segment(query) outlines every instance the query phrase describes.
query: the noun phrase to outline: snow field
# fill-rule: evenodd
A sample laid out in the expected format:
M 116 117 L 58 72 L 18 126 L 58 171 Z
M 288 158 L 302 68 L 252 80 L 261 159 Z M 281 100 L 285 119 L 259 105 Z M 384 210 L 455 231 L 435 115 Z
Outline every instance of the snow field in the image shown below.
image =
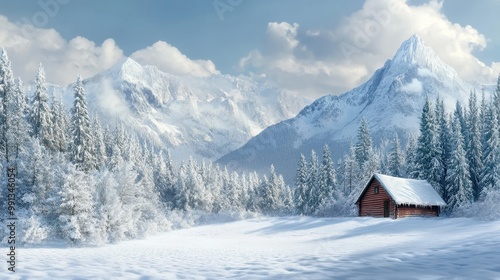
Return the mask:
M 279 218 L 259 218 L 227 223 L 207 225 L 169 232 L 142 240 L 129 241 L 100 247 L 74 248 L 51 246 L 36 248 L 18 248 L 18 272 L 5 275 L 13 279 L 241 279 L 447 279 L 500 279 L 500 222 L 482 222 L 471 219 L 427 218 L 409 218 L 397 220 L 369 218 L 331 218 L 283 217 Z M 1 274 L 8 272 L 5 266 Z

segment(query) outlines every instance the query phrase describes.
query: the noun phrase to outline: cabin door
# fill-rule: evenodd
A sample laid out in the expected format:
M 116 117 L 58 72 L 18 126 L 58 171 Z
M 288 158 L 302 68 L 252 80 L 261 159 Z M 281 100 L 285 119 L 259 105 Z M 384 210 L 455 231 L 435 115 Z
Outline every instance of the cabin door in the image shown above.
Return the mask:
M 384 217 L 389 217 L 390 212 L 389 209 L 389 201 L 384 201 Z

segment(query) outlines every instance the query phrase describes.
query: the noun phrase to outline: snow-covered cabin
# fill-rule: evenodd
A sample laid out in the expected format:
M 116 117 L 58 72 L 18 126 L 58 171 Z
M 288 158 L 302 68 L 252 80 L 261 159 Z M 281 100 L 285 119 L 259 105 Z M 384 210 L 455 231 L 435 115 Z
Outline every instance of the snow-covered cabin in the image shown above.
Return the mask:
M 401 178 L 378 174 L 374 174 L 365 186 L 362 191 L 356 202 L 358 206 L 359 216 L 390 217 L 395 219 L 403 217 L 414 216 L 439 216 L 440 212 L 440 207 L 447 205 L 433 187 L 425 180 L 418 180 Z

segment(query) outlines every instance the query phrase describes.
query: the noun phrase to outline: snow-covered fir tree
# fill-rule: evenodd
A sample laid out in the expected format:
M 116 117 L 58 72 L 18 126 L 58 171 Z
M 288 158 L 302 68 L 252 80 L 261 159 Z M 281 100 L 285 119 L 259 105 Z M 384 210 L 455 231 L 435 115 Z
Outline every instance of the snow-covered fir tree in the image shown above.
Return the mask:
M 99 230 L 99 234 L 102 242 L 113 242 L 123 240 L 126 236 L 127 228 L 123 226 L 123 219 L 125 219 L 125 212 L 122 201 L 120 200 L 118 183 L 115 178 L 113 173 L 104 168 L 99 174 L 94 196 L 96 203 L 96 216 Z
M 52 98 L 52 109 L 51 107 L 52 121 L 51 119 L 52 127 L 51 131 L 52 133 L 52 149 L 58 152 L 63 153 L 67 151 L 67 130 L 68 130 L 66 122 L 66 111 L 64 110 L 64 106 L 62 100 L 62 95 L 57 100 L 53 91 Z
M 93 139 L 92 137 L 93 142 L 92 146 L 93 150 L 92 152 L 95 156 L 95 163 L 97 168 L 99 169 L 103 169 L 107 160 L 106 153 L 106 149 L 102 127 L 98 117 L 94 116 L 91 127 L 93 134 Z
M 452 150 L 450 141 L 451 137 L 450 126 L 446 112 L 445 113 L 444 101 L 438 97 L 436 103 L 436 118 L 438 129 L 438 142 L 440 155 L 439 162 L 441 166 L 441 175 L 437 183 L 438 187 L 437 188 L 438 192 L 446 202 L 448 200 L 447 189 L 448 188 L 447 184 L 448 168 L 449 160 L 451 157 Z
M 317 191 L 319 183 L 319 178 L 320 172 L 318 160 L 316 153 L 313 149 L 310 155 L 308 167 L 307 182 L 307 189 L 306 191 L 308 200 L 307 203 L 306 212 L 304 213 L 310 214 L 314 213 L 318 205 L 318 198 Z
M 356 160 L 355 147 L 351 144 L 349 151 L 349 153 L 344 156 L 344 162 L 343 167 L 344 165 L 343 171 L 344 169 L 343 176 L 343 193 L 346 195 L 351 194 L 355 186 L 357 178 L 357 174 L 359 173 L 359 168 L 357 164 L 356 165 Z
M 415 179 L 418 178 L 419 171 L 418 170 L 418 164 L 416 160 L 416 158 L 417 144 L 414 136 L 409 134 L 405 151 L 406 163 L 406 171 L 407 177 Z
M 279 176 L 276 173 L 273 165 L 271 165 L 270 170 L 268 176 L 264 176 L 264 179 L 259 187 L 260 201 L 260 208 L 263 213 L 275 213 L 283 209 L 284 205 L 282 200 L 283 196 L 282 194 L 285 188 L 283 180 L 280 180 Z
M 32 128 L 32 136 L 39 139 L 41 144 L 47 148 L 51 150 L 53 149 L 52 128 L 52 116 L 49 104 L 49 100 L 47 91 L 46 82 L 45 72 L 43 67 L 40 63 L 35 83 L 35 91 L 31 103 L 31 111 L 30 120 Z
M 448 201 L 448 206 L 452 209 L 471 202 L 473 201 L 473 188 L 469 171 L 469 167 L 464 148 L 464 139 L 462 135 L 461 123 L 458 114 L 453 119 L 452 140 L 452 148 L 454 152 L 450 160 L 447 179 L 448 185 L 447 193 L 451 195 Z
M 13 116 L 14 113 L 16 100 L 15 95 L 15 85 L 10 61 L 6 51 L 2 47 L 2 52 L 0 58 L 0 156 L 8 162 L 12 159 L 10 149 L 14 148 L 14 143 L 8 143 L 9 134 L 11 135 L 14 133 L 10 133 L 14 129 L 12 121 L 15 116 Z
M 361 124 L 358 130 L 357 138 L 357 142 L 355 150 L 356 152 L 356 161 L 361 168 L 370 158 L 372 153 L 372 141 L 371 136 L 366 119 L 363 117 L 361 121 Z
M 476 202 L 479 198 L 481 190 L 480 188 L 481 172 L 483 168 L 480 124 L 479 114 L 477 104 L 477 97 L 475 91 L 472 91 L 469 98 L 469 108 L 467 118 L 468 130 L 468 134 L 467 157 L 469 165 L 469 170 L 473 191 L 474 199 Z
M 21 79 L 18 79 L 15 87 L 13 96 L 8 101 L 8 110 L 7 121 L 6 142 L 9 150 L 10 160 L 14 159 L 18 159 L 19 155 L 26 152 L 26 147 L 29 140 L 29 128 L 27 110 L 28 110 L 25 93 L 23 87 L 23 83 Z
M 392 144 L 392 148 L 389 155 L 388 164 L 388 168 L 389 172 L 388 173 L 393 176 L 400 177 L 404 176 L 404 171 L 405 161 L 404 154 L 401 147 L 399 138 L 397 132 L 395 132 L 394 135 L 394 139 Z
M 92 179 L 89 175 L 82 171 L 75 169 L 73 165 L 69 164 L 64 176 L 64 184 L 61 188 L 59 194 L 61 202 L 59 208 L 59 225 L 61 234 L 64 238 L 73 243 L 82 243 L 90 241 L 93 238 L 95 226 L 93 217 L 94 205 L 92 194 L 93 184 Z
M 93 154 L 93 149 L 92 145 L 93 143 L 89 113 L 87 107 L 86 94 L 82 82 L 81 77 L 79 76 L 74 88 L 74 102 L 72 110 L 71 127 L 70 158 L 72 162 L 76 165 L 79 170 L 88 171 L 96 168 L 96 163 L 95 154 Z
M 298 214 L 307 214 L 308 205 L 309 197 L 307 180 L 308 176 L 308 169 L 307 162 L 305 156 L 301 154 L 297 171 L 295 179 L 294 201 L 296 208 Z
M 418 178 L 427 180 L 439 193 L 442 193 L 440 181 L 442 176 L 443 168 L 441 158 L 441 152 L 439 148 L 438 137 L 438 128 L 430 100 L 427 97 L 423 110 L 420 125 L 420 135 L 418 140 L 415 161 L 417 165 L 417 172 L 413 175 Z
M 329 146 L 325 145 L 323 149 L 322 162 L 321 160 L 319 179 L 317 193 L 317 207 L 321 207 L 327 202 L 331 201 L 334 197 L 334 195 L 338 197 L 337 188 L 337 179 L 336 172 L 332 158 Z
M 483 152 L 483 168 L 481 174 L 480 188 L 482 192 L 483 191 L 498 189 L 500 184 L 500 138 L 499 125 L 497 119 L 496 111 L 493 104 L 487 109 L 486 115 L 485 124 L 488 129 L 488 131 L 484 145 Z

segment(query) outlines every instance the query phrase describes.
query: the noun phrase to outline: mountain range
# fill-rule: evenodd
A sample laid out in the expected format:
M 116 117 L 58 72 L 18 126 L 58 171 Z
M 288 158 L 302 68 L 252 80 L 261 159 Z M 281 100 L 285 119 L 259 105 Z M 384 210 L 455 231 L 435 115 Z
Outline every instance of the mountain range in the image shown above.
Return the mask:
M 190 156 L 214 160 L 238 148 L 267 127 L 278 122 L 292 117 L 310 101 L 291 92 L 277 88 L 265 81 L 244 76 L 214 75 L 204 78 L 189 76 L 178 76 L 163 72 L 152 66 L 143 66 L 130 58 L 126 58 L 109 69 L 83 81 L 87 94 L 89 112 L 98 115 L 103 123 L 112 127 L 119 123 L 123 124 L 128 131 L 136 133 L 143 139 L 147 139 L 155 145 L 169 149 L 175 162 L 179 162 L 186 159 Z M 63 89 L 66 106 L 72 106 L 73 94 L 73 85 L 68 85 Z
M 326 95 L 312 102 L 296 93 L 279 88 L 262 78 L 218 74 L 207 77 L 178 76 L 163 72 L 152 66 L 144 66 L 129 58 L 124 59 L 109 69 L 83 81 L 88 97 L 89 109 L 93 114 L 97 114 L 105 125 L 123 124 L 128 131 L 134 132 L 158 146 L 169 148 L 175 162 L 179 162 L 191 156 L 200 159 L 209 159 L 226 166 L 231 170 L 266 172 L 273 163 L 276 171 L 283 174 L 287 183 L 292 184 L 300 154 L 309 155 L 313 149 L 319 154 L 326 143 L 330 146 L 334 159 L 339 160 L 356 141 L 356 135 L 363 116 L 367 121 L 375 146 L 386 143 L 397 133 L 404 144 L 409 135 L 418 135 L 420 114 L 427 96 L 432 102 L 439 95 L 448 110 L 453 109 L 457 101 L 467 102 L 470 91 L 480 88 L 462 80 L 454 69 L 446 64 L 415 34 L 403 43 L 392 58 L 386 61 L 367 82 L 341 95 Z M 71 107 L 73 95 L 71 84 L 63 88 L 66 103 Z
M 327 95 L 318 99 L 303 109 L 295 117 L 270 126 L 240 148 L 220 158 L 217 162 L 235 170 L 255 170 L 264 172 L 271 164 L 275 165 L 276 171 L 283 174 L 288 183 L 292 184 L 300 154 L 309 155 L 313 149 L 319 154 L 326 143 L 330 146 L 334 158 L 338 160 L 347 152 L 351 143 L 355 145 L 357 132 L 363 116 L 367 121 L 375 146 L 394 137 L 396 131 L 404 143 L 410 134 L 418 135 L 420 114 L 427 96 L 432 102 L 439 95 L 448 110 L 453 109 L 457 101 L 467 102 L 469 94 L 475 87 L 460 78 L 455 70 L 443 62 L 418 36 L 414 35 L 402 44 L 392 59 L 386 61 L 382 68 L 377 70 L 367 82 L 341 95 Z

